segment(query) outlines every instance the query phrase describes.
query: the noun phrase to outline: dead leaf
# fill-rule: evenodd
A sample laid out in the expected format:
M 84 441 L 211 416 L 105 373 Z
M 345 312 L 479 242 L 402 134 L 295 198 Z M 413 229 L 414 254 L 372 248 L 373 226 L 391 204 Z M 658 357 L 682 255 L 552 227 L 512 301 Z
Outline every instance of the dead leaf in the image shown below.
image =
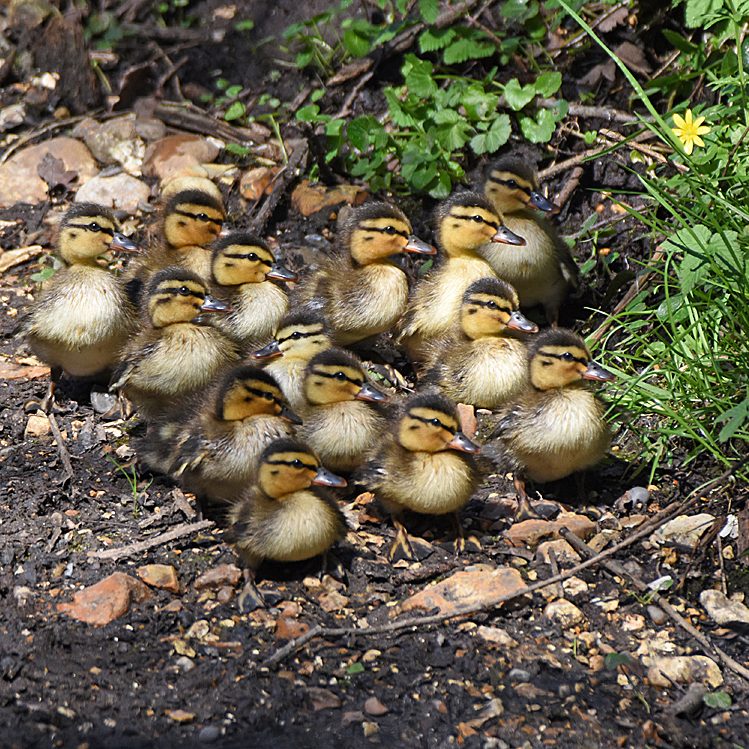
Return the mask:
M 622 6 L 611 13 L 605 18 L 597 24 L 597 30 L 606 33 L 621 25 L 626 23 L 629 17 L 630 9 L 626 6 Z
M 32 245 L 2 252 L 0 252 L 0 274 L 10 269 L 42 254 L 44 248 L 40 245 Z
M 613 50 L 614 54 L 628 67 L 641 74 L 645 75 L 651 72 L 652 68 L 648 62 L 642 49 L 631 42 L 625 41 Z
M 56 157 L 50 153 L 46 153 L 37 166 L 37 172 L 40 178 L 46 182 L 50 191 L 59 186 L 63 187 L 67 190 L 71 188 L 78 178 L 77 172 L 66 170 L 63 160 Z
M 329 188 L 323 185 L 311 185 L 308 180 L 303 180 L 292 193 L 292 201 L 297 210 L 305 217 L 310 216 L 323 209 L 333 207 L 343 203 L 354 205 L 359 205 L 368 197 L 368 193 L 364 188 L 354 185 L 340 185 L 334 188 Z
M 581 85 L 592 88 L 598 85 L 604 79 L 611 83 L 615 80 L 616 66 L 612 59 L 596 65 L 584 76 L 580 80 Z
M 322 688 L 310 687 L 307 692 L 314 711 L 340 708 L 342 703 L 341 699 L 335 694 L 329 690 Z
M 11 380 L 27 379 L 27 380 L 43 378 L 49 376 L 50 371 L 48 366 L 27 366 L 21 365 L 12 361 L 0 361 L 0 379 Z

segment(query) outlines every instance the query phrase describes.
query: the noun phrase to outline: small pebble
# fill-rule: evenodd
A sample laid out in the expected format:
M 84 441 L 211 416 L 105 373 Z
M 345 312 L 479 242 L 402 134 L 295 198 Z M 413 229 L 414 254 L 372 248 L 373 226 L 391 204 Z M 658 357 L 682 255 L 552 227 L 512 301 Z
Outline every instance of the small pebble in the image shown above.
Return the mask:
M 508 679 L 513 682 L 520 683 L 526 683 L 530 681 L 531 677 L 530 673 L 525 670 L 517 668 L 512 668 L 508 674 Z
M 186 673 L 194 669 L 196 665 L 193 660 L 186 656 L 181 656 L 175 662 L 178 668 L 184 673 Z
M 654 605 L 647 605 L 647 612 L 654 624 L 659 625 L 663 625 L 668 619 L 668 618 L 664 611 L 658 607 Z
M 208 725 L 201 729 L 198 736 L 198 740 L 202 743 L 211 743 L 217 740 L 220 736 L 221 732 L 219 727 L 212 725 Z

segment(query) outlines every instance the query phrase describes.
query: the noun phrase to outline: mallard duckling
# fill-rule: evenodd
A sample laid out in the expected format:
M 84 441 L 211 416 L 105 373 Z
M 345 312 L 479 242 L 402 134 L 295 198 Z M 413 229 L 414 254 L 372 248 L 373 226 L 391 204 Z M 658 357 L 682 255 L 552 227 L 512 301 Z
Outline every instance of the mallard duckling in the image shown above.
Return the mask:
M 331 334 L 321 312 L 308 308 L 301 308 L 286 315 L 280 323 L 274 339 L 268 345 L 253 353 L 252 357 L 256 360 L 268 360 L 264 368 L 276 379 L 293 410 L 301 413 L 306 405 L 303 384 L 306 368 L 310 360 L 318 353 L 329 348 L 333 345 Z
M 566 329 L 551 329 L 540 334 L 529 346 L 530 386 L 504 412 L 492 437 L 498 437 L 502 460 L 506 468 L 514 471 L 519 503 L 516 520 L 534 516 L 525 488 L 525 480 L 549 482 L 592 467 L 603 458 L 610 444 L 611 434 L 608 424 L 604 421 L 604 403 L 584 386 L 584 380 L 611 381 L 616 377 L 595 362 L 581 337 Z
M 164 207 L 157 239 L 152 242 L 141 262 L 129 269 L 126 277 L 129 296 L 134 303 L 140 304 L 142 292 L 153 274 L 168 267 L 179 266 L 196 273 L 204 284 L 211 280 L 212 251 L 208 247 L 220 234 L 225 216 L 225 211 L 222 200 L 216 196 L 216 188 L 210 181 L 192 177 L 195 182 L 190 182 L 191 187 L 171 193 Z M 211 187 L 197 187 L 202 182 L 206 182 Z
M 484 190 L 487 197 L 500 214 L 505 225 L 525 238 L 526 246 L 520 251 L 498 244 L 484 244 L 481 252 L 498 276 L 516 288 L 522 308 L 541 304 L 551 325 L 557 325 L 559 308 L 570 290 L 579 287 L 579 272 L 567 246 L 553 225 L 539 215 L 535 208 L 545 212 L 555 211 L 555 206 L 540 193 L 536 172 L 530 165 L 516 158 L 506 157 L 493 164 L 487 171 Z
M 227 306 L 207 294 L 206 286 L 197 275 L 178 267 L 165 269 L 154 276 L 146 289 L 142 306 L 144 329 L 131 340 L 123 352 L 121 364 L 113 377 L 111 390 L 120 389 L 125 396 L 136 404 L 141 415 L 147 419 L 152 419 L 160 413 L 179 405 L 181 399 L 207 385 L 220 370 L 236 361 L 239 357 L 235 344 L 204 319 L 205 312 L 226 312 Z
M 424 343 L 448 334 L 458 314 L 466 290 L 475 280 L 496 275 L 489 264 L 478 253 L 478 249 L 487 242 L 502 244 L 522 245 L 525 241 L 505 227 L 493 207 L 483 196 L 470 192 L 462 192 L 454 195 L 439 205 L 436 212 L 437 243 L 444 256 L 440 264 L 418 283 L 410 302 L 408 313 L 399 338 L 416 361 L 424 357 Z
M 458 513 L 472 496 L 479 482 L 479 470 L 473 455 L 480 451 L 480 447 L 461 432 L 455 404 L 439 393 L 422 393 L 412 397 L 404 404 L 402 413 L 393 421 L 391 432 L 385 439 L 385 446 L 364 471 L 364 480 L 384 506 L 392 515 L 397 536 L 390 550 L 390 558 L 413 558 L 413 549 L 401 516 L 405 510 L 432 515 L 454 514 L 457 532 L 456 549 L 461 551 L 465 544 Z
M 300 298 L 319 307 L 328 321 L 335 341 L 338 345 L 348 345 L 391 329 L 404 313 L 408 302 L 408 279 L 403 269 L 393 262 L 393 256 L 403 253 L 431 255 L 437 250 L 413 235 L 410 222 L 400 210 L 390 204 L 377 202 L 352 209 L 340 223 L 338 240 L 341 250 L 322 264 L 318 271 L 307 282 L 300 291 Z
M 298 276 L 277 262 L 272 252 L 266 243 L 256 236 L 246 232 L 233 232 L 220 239 L 213 245 L 212 274 L 213 283 L 221 287 L 222 299 L 231 304 L 231 311 L 217 322 L 217 326 L 228 335 L 238 341 L 246 348 L 253 348 L 269 339 L 288 310 L 288 296 L 286 290 L 273 281 L 295 281 Z
M 253 366 L 241 365 L 229 370 L 182 411 L 156 421 L 138 452 L 146 464 L 180 479 L 185 489 L 196 494 L 203 505 L 237 501 L 243 489 L 255 479 L 259 456 L 272 440 L 294 436 L 294 424 L 301 424 L 301 419 L 292 412 L 274 378 L 263 370 Z
M 460 312 L 459 329 L 445 340 L 436 345 L 431 357 L 432 365 L 424 380 L 424 384 L 437 385 L 445 395 L 462 403 L 489 409 L 497 408 L 522 391 L 528 382 L 527 348 L 523 342 L 507 332 L 536 333 L 539 327 L 528 320 L 519 312 L 517 295 L 510 285 L 494 277 L 478 280 L 470 285 L 464 296 Z
M 333 497 L 320 487 L 346 487 L 346 481 L 323 467 L 315 454 L 303 443 L 295 440 L 283 439 L 272 442 L 262 453 L 258 467 L 256 484 L 248 489 L 240 502 L 232 506 L 229 513 L 230 526 L 225 535 L 226 539 L 233 543 L 243 563 L 248 566 L 248 581 L 240 598 L 240 608 L 245 609 L 263 605 L 262 597 L 254 586 L 255 572 L 264 559 L 283 562 L 302 561 L 327 552 L 331 546 L 346 535 L 346 522 Z
M 304 424 L 298 431 L 299 436 L 312 447 L 326 466 L 337 472 L 349 472 L 361 464 L 386 429 L 386 418 L 375 406 L 386 400 L 387 396 L 368 382 L 361 363 L 355 356 L 339 348 L 331 348 L 316 355 L 308 364 L 304 380 L 304 393 L 308 403 L 303 412 Z
M 59 230 L 58 253 L 67 266 L 55 274 L 19 325 L 18 332 L 24 336 L 34 354 L 51 366 L 51 380 L 47 396 L 42 405 L 47 411 L 51 407 L 56 385 L 63 372 L 75 377 L 90 377 L 106 372 L 116 365 L 120 351 L 137 326 L 137 313 L 127 298 L 122 280 L 97 262 L 97 258 L 110 249 L 119 249 L 132 252 L 137 250 L 137 246 L 117 231 L 117 223 L 111 211 L 103 206 L 82 202 L 70 208 L 63 218 Z

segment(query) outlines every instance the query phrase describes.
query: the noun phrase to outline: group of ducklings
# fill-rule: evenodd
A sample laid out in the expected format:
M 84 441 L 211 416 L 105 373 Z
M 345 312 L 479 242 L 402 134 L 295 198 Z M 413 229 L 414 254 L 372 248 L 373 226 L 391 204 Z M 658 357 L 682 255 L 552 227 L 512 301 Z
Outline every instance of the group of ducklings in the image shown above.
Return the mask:
M 583 385 L 585 380 L 610 381 L 614 376 L 595 362 L 581 337 L 557 326 L 559 309 L 578 282 L 576 266 L 553 224 L 541 217 L 555 208 L 540 192 L 535 171 L 517 159 L 502 158 L 488 169 L 482 192 L 458 192 L 437 207 L 435 227 L 436 248 L 415 236 L 406 214 L 389 202 L 369 202 L 339 217 L 336 249 L 289 291 L 284 284 L 299 281 L 260 237 L 240 231 L 221 234 L 226 215 L 220 191 L 208 180 L 189 178 L 166 194 L 158 238 L 119 276 L 99 259 L 111 248 L 134 252 L 138 247 L 121 235 L 111 211 L 94 204 L 75 204 L 62 219 L 57 247 L 66 267 L 53 277 L 20 326 L 33 352 L 51 366 L 51 384 L 43 406 L 51 409 L 55 385 L 63 372 L 81 378 L 112 371 L 111 388 L 135 406 L 148 429 L 137 445 L 140 459 L 196 494 L 204 510 L 217 509 L 228 525 L 227 534 L 251 572 L 265 559 L 296 562 L 325 552 L 345 534 L 346 524 L 337 503 L 325 487 L 345 487 L 352 479 L 372 491 L 392 516 L 397 533 L 389 556 L 412 558 L 415 549 L 402 521 L 406 509 L 430 515 L 458 514 L 480 484 L 479 445 L 462 425 L 458 403 L 500 412 L 490 449 L 500 470 L 513 471 L 519 500 L 516 519 L 533 515 L 524 480 L 548 482 L 595 465 L 611 444 L 602 402 Z M 363 360 L 346 347 L 360 347 L 384 332 L 407 352 L 418 375 L 420 390 L 392 407 L 388 395 L 369 381 Z M 403 254 L 432 257 L 433 267 L 411 288 Z M 541 304 L 551 328 L 542 331 L 519 311 Z M 458 520 L 457 550 L 466 543 Z

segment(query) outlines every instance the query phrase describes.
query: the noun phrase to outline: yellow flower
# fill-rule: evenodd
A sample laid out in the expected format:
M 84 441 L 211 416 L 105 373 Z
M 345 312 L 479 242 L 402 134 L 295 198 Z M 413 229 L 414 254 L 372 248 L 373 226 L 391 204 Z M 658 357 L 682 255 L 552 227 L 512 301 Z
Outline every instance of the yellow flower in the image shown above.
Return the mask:
M 701 116 L 694 119 L 691 109 L 687 109 L 683 118 L 680 114 L 673 114 L 673 119 L 675 126 L 672 130 L 674 134 L 682 143 L 686 154 L 690 155 L 695 145 L 702 147 L 706 145 L 700 136 L 708 134 L 712 128 L 702 124 L 706 118 Z

